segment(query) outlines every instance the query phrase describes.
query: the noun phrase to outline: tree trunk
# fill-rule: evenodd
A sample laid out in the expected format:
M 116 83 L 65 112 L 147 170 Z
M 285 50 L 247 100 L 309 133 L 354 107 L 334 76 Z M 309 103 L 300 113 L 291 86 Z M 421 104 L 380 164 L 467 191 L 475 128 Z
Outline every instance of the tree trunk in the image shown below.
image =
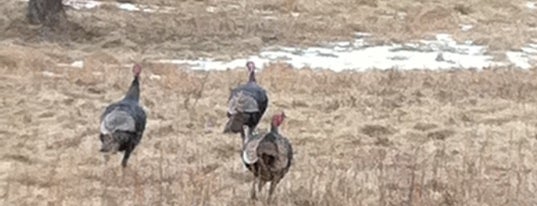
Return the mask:
M 27 14 L 28 21 L 32 24 L 40 24 L 47 27 L 52 28 L 61 26 L 67 22 L 66 15 L 65 11 L 63 7 L 62 0 L 29 0 Z

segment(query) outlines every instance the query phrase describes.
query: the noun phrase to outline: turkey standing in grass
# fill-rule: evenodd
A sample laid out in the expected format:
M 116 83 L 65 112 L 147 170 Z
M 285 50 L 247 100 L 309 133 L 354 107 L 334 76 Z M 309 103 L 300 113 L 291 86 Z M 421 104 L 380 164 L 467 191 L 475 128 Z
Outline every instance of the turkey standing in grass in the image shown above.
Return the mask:
M 255 188 L 257 182 L 258 185 L 258 190 L 260 193 L 266 182 L 271 182 L 267 202 L 270 202 L 273 193 L 277 185 L 288 171 L 291 165 L 293 157 L 293 150 L 289 140 L 278 132 L 278 128 L 282 123 L 285 117 L 285 113 L 273 115 L 271 126 L 271 131 L 263 136 L 255 135 L 248 133 L 246 135 L 246 142 L 243 147 L 242 158 L 244 165 L 255 175 L 251 191 L 251 198 L 256 200 L 256 193 Z
M 255 64 L 249 60 L 246 65 L 249 72 L 249 79 L 247 83 L 239 86 L 231 91 L 228 101 L 229 106 L 227 113 L 228 119 L 223 133 L 240 133 L 244 142 L 245 136 L 243 128 L 245 124 L 248 128 L 247 133 L 251 133 L 258 124 L 268 105 L 268 98 L 265 90 L 256 83 L 255 72 Z
M 124 151 L 124 156 L 121 165 L 125 168 L 131 153 L 141 140 L 146 124 L 146 114 L 142 107 L 139 105 L 140 91 L 139 80 L 142 67 L 136 63 L 133 67 L 134 78 L 129 89 L 124 98 L 120 101 L 107 106 L 100 119 L 100 139 L 102 146 L 100 152 L 104 153 L 105 161 L 108 161 L 110 153 L 114 154 L 119 151 Z

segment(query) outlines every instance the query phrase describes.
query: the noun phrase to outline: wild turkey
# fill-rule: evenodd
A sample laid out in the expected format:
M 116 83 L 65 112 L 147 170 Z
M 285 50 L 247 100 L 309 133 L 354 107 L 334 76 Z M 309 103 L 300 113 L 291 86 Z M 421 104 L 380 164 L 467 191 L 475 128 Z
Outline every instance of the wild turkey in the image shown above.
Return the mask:
M 131 153 L 140 142 L 144 132 L 146 123 L 146 114 L 142 107 L 139 105 L 140 91 L 140 80 L 141 67 L 139 64 L 135 64 L 132 69 L 134 76 L 134 78 L 129 89 L 124 98 L 120 101 L 107 106 L 100 119 L 100 139 L 102 146 L 100 152 L 104 153 L 105 159 L 107 162 L 110 153 L 114 154 L 119 151 L 124 151 L 124 156 L 121 165 L 125 168 Z
M 227 113 L 228 120 L 223 133 L 240 133 L 243 140 L 244 141 L 245 136 L 243 128 L 245 124 L 248 128 L 248 133 L 253 131 L 258 124 L 268 105 L 268 98 L 265 90 L 257 84 L 255 76 L 255 64 L 249 60 L 246 65 L 249 72 L 249 79 L 247 83 L 239 86 L 231 91 L 231 93 L 228 99 L 228 105 L 229 105 Z
M 262 136 L 250 133 L 246 133 L 246 142 L 243 147 L 242 159 L 246 167 L 254 174 L 255 178 L 252 185 L 251 194 L 251 199 L 257 199 L 255 190 L 256 182 L 258 185 L 258 191 L 261 192 L 262 188 L 266 182 L 271 182 L 267 202 L 270 202 L 273 193 L 277 185 L 289 170 L 293 159 L 293 150 L 291 144 L 288 139 L 279 133 L 278 128 L 281 125 L 285 118 L 285 113 L 273 115 L 270 132 Z

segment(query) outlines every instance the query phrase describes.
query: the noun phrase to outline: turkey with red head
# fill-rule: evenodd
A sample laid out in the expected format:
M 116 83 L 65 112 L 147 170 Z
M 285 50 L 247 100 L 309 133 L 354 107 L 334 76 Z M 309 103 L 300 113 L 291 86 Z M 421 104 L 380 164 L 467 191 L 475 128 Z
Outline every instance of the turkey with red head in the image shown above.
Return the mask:
M 243 140 L 245 139 L 245 133 L 243 129 L 243 125 L 248 127 L 247 133 L 251 133 L 258 124 L 268 105 L 268 97 L 265 90 L 261 86 L 257 84 L 255 76 L 255 65 L 252 61 L 248 61 L 246 65 L 249 72 L 249 78 L 248 82 L 233 89 L 228 99 L 228 107 L 227 114 L 228 120 L 225 126 L 224 133 L 240 133 Z
M 100 140 L 102 145 L 100 150 L 104 155 L 107 162 L 110 154 L 114 154 L 120 151 L 124 151 L 124 155 L 121 163 L 122 167 L 126 167 L 128 159 L 135 148 L 140 142 L 144 132 L 146 124 L 146 114 L 142 107 L 139 105 L 140 93 L 140 74 L 142 69 L 139 64 L 135 64 L 133 67 L 134 78 L 129 89 L 123 99 L 108 106 L 106 108 L 100 119 Z
M 273 115 L 270 132 L 264 135 L 255 135 L 251 133 L 246 133 L 246 142 L 243 147 L 242 160 L 245 166 L 254 174 L 255 178 L 252 185 L 251 194 L 251 199 L 256 199 L 256 182 L 260 193 L 266 182 L 271 182 L 267 200 L 269 203 L 277 185 L 289 170 L 293 159 L 293 149 L 291 144 L 287 138 L 280 134 L 278 128 L 283 122 L 286 117 L 284 113 Z

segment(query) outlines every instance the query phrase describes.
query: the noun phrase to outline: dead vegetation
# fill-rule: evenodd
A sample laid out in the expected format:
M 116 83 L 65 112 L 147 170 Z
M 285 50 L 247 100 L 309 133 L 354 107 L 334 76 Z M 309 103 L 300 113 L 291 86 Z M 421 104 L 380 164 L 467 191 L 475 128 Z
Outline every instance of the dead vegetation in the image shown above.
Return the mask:
M 70 20 L 81 23 L 88 35 L 58 43 L 43 42 L 35 38 L 35 29 L 24 24 L 24 2 L 8 1 L 1 7 L 0 27 L 0 82 L 0 205 L 251 205 L 248 196 L 252 178 L 240 161 L 240 137 L 222 134 L 229 89 L 246 80 L 245 69 L 207 72 L 187 70 L 173 65 L 147 63 L 149 59 L 213 57 L 224 60 L 252 53 L 264 46 L 278 44 L 307 46 L 332 40 L 350 39 L 356 31 L 376 33 L 379 41 L 403 41 L 441 32 L 453 33 L 458 40 L 470 39 L 498 50 L 518 48 L 535 34 L 536 15 L 525 9 L 525 1 L 433 1 L 329 0 L 212 1 L 136 0 L 136 2 L 178 7 L 178 13 L 149 15 L 137 12 L 123 12 L 112 7 L 88 11 L 66 10 Z M 288 65 L 274 64 L 259 73 L 258 82 L 268 90 L 271 101 L 265 117 L 284 109 L 289 120 L 282 126 L 295 148 L 295 164 L 279 185 L 275 205 L 536 205 L 535 185 L 537 153 L 537 72 L 504 68 L 491 68 L 483 70 L 425 71 L 369 71 L 361 73 L 292 68 Z M 148 120 L 146 135 L 133 155 L 132 164 L 125 170 L 115 167 L 105 167 L 98 151 L 98 116 L 108 103 L 120 99 L 130 82 L 130 63 L 143 62 L 142 101 L 147 110 Z M 476 25 L 471 31 L 459 31 L 459 24 Z M 85 60 L 81 68 L 65 64 L 76 60 Z M 268 125 L 268 117 L 259 125 Z
M 372 71 L 361 73 L 338 73 L 305 69 L 292 70 L 286 65 L 275 64 L 260 72 L 257 80 L 268 89 L 272 102 L 267 114 L 284 109 L 290 120 L 282 126 L 295 146 L 295 164 L 278 189 L 275 203 L 279 205 L 490 205 L 530 205 L 536 203 L 532 178 L 535 173 L 537 110 L 535 106 L 537 93 L 536 72 L 504 68 L 479 71 L 464 70 L 444 72 L 420 71 Z M 76 80 L 91 74 L 82 69 L 69 69 L 69 75 L 43 75 L 43 71 L 30 68 L 2 66 L 2 113 L 6 118 L 0 129 L 5 138 L 0 139 L 1 177 L 6 183 L 1 185 L 0 198 L 4 205 L 75 204 L 82 202 L 87 205 L 152 205 L 249 205 L 248 194 L 252 178 L 240 162 L 240 137 L 222 134 L 228 91 L 238 81 L 246 81 L 244 70 L 201 72 L 183 70 L 167 65 L 146 64 L 142 82 L 143 102 L 148 111 L 147 135 L 133 157 L 131 166 L 123 171 L 118 167 L 105 167 L 98 151 L 98 116 L 106 104 L 121 97 L 128 84 L 129 68 L 110 64 L 101 64 L 102 70 L 110 72 L 91 84 L 78 84 Z M 197 97 L 197 103 L 184 107 L 185 99 Z M 49 68 L 48 59 L 34 59 Z M 396 100 L 398 106 L 382 103 Z M 268 119 L 264 118 L 262 125 L 268 125 Z M 29 71 L 18 75 L 16 70 Z M 326 105 L 338 103 L 337 107 Z
M 375 35 L 374 42 L 403 42 L 431 37 L 440 32 L 452 34 L 459 41 L 470 40 L 476 43 L 489 46 L 492 54 L 509 49 L 518 50 L 533 37 L 537 36 L 537 17 L 533 11 L 526 7 L 526 1 L 520 0 L 506 2 L 501 0 L 412 1 L 360 0 L 315 0 L 311 1 L 299 0 L 241 1 L 233 0 L 178 1 L 170 0 L 140 0 L 135 3 L 175 8 L 173 13 L 160 13 L 126 12 L 111 6 L 105 6 L 96 10 L 75 10 L 68 8 L 67 13 L 69 20 L 81 26 L 69 41 L 58 41 L 62 46 L 82 48 L 86 51 L 100 51 L 105 50 L 112 53 L 123 53 L 121 61 L 132 60 L 132 56 L 142 53 L 148 58 L 186 58 L 211 57 L 223 60 L 228 60 L 257 53 L 263 47 L 277 45 L 308 46 L 321 44 L 330 41 L 351 40 L 356 32 L 368 32 Z M 25 3 L 13 0 L 9 0 L 0 10 L 5 16 L 0 18 L 1 37 L 34 44 L 40 42 L 38 28 L 27 26 L 24 19 Z M 461 31 L 464 25 L 474 26 L 468 31 Z M 75 53 L 71 57 L 83 57 Z

